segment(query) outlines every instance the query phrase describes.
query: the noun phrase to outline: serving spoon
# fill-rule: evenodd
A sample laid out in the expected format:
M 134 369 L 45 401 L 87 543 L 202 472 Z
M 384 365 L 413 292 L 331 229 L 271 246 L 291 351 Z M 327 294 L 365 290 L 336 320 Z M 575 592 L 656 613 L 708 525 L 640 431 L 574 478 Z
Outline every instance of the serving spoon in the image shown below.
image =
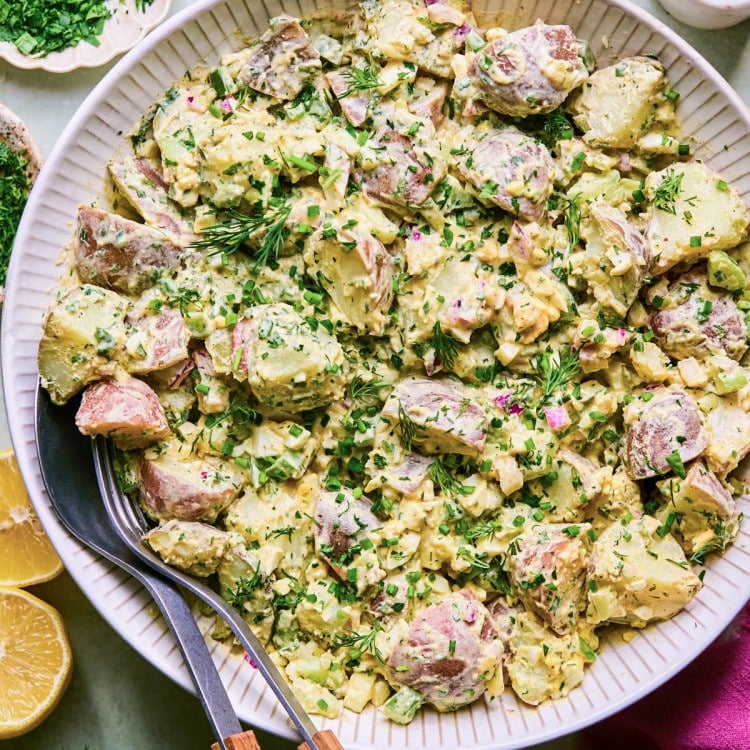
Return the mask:
M 218 740 L 212 750 L 261 750 L 252 730 L 243 731 L 200 630 L 187 602 L 173 583 L 153 572 L 134 555 L 116 532 L 103 506 L 90 460 L 90 439 L 83 436 L 74 426 L 75 404 L 70 403 L 64 407 L 55 407 L 40 386 L 37 391 L 35 407 L 35 432 L 42 478 L 53 508 L 64 526 L 84 544 L 138 580 L 150 594 L 174 636 L 206 714 Z
M 186 589 L 205 602 L 221 615 L 249 655 L 270 688 L 305 741 L 299 746 L 299 750 L 344 750 L 333 731 L 328 730 L 318 731 L 305 710 L 254 633 L 239 612 L 211 588 L 194 577 L 168 565 L 145 545 L 142 539 L 144 533 L 150 528 L 141 510 L 120 490 L 115 475 L 113 461 L 113 446 L 104 438 L 99 436 L 94 439 L 94 466 L 104 506 L 112 524 L 129 549 L 141 560 L 158 572 Z

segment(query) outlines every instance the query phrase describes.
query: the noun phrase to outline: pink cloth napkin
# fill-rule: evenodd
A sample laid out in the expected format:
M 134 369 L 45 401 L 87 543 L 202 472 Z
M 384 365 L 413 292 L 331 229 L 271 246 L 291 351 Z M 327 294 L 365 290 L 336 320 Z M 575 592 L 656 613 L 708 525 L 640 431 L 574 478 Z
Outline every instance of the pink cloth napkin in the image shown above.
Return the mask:
M 580 750 L 750 750 L 750 602 L 716 641 L 697 659 L 658 690 L 632 706 L 580 733 Z

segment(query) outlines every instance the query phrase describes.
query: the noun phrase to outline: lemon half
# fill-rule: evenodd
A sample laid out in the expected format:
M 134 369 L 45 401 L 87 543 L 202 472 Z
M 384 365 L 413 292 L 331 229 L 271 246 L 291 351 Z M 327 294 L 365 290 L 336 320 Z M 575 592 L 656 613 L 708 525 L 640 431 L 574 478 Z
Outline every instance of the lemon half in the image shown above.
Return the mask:
M 8 739 L 28 732 L 44 720 L 58 703 L 70 679 L 72 656 L 69 640 L 60 613 L 48 604 L 26 591 L 11 587 L 0 587 L 0 740 Z

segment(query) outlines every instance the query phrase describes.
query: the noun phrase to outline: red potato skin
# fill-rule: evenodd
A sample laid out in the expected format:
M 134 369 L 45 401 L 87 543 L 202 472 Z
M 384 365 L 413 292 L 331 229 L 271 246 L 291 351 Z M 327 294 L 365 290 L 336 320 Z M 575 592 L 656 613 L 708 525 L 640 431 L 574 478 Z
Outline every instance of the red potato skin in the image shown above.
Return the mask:
M 539 22 L 533 26 L 512 32 L 488 44 L 473 60 L 469 71 L 481 93 L 482 99 L 490 108 L 501 114 L 521 116 L 552 111 L 563 103 L 572 89 L 568 88 L 558 88 L 545 74 L 539 61 L 547 57 L 554 61 L 561 61 L 580 70 L 579 84 L 586 76 L 578 58 L 578 50 L 573 29 L 566 25 L 548 25 Z M 492 69 L 498 70 L 509 83 L 499 83 L 489 75 Z M 487 64 L 491 59 L 492 67 L 486 71 Z
M 709 437 L 701 423 L 699 411 L 688 394 L 677 388 L 658 391 L 651 401 L 643 404 L 643 412 L 639 419 L 629 426 L 626 432 L 625 445 L 626 472 L 631 479 L 638 480 L 669 473 L 671 468 L 666 458 L 676 450 L 683 464 L 700 455 L 708 447 Z
M 651 324 L 659 344 L 666 353 L 675 358 L 694 356 L 701 359 L 714 354 L 723 354 L 738 361 L 747 350 L 747 331 L 743 316 L 732 299 L 722 297 L 712 301 L 712 307 L 704 323 L 698 323 L 698 302 L 695 296 L 691 296 L 686 302 L 672 309 L 657 312 L 651 316 Z
M 176 239 L 162 231 L 95 208 L 80 205 L 74 246 L 77 269 L 82 281 L 129 294 L 136 293 L 152 283 L 155 275 L 177 268 L 184 250 Z
M 241 82 L 260 92 L 282 100 L 292 100 L 299 94 L 310 76 L 321 69 L 320 57 L 310 42 L 308 35 L 296 19 L 289 17 L 281 17 L 273 29 L 265 33 L 254 47 L 245 67 L 238 73 Z M 283 59 L 284 65 L 274 64 L 277 59 Z M 275 71 L 283 70 L 283 74 Z
M 410 101 L 407 106 L 410 112 L 417 116 L 430 119 L 435 126 L 439 125 L 443 118 L 444 114 L 443 110 L 449 90 L 447 83 L 441 81 L 437 81 L 429 92 Z M 416 83 L 419 84 L 419 78 Z
M 123 450 L 143 448 L 169 435 L 170 429 L 163 409 L 154 390 L 140 379 L 124 375 L 121 379 L 101 381 L 89 386 L 84 392 L 75 420 L 78 428 L 83 434 L 91 436 L 100 435 L 112 438 L 116 445 Z
M 164 177 L 160 161 L 153 157 L 137 156 L 130 139 L 126 138 L 117 149 L 108 165 L 109 172 L 117 183 L 117 186 L 134 208 L 149 225 L 156 226 L 169 232 L 180 240 L 185 246 L 197 239 L 189 221 L 183 217 L 177 204 L 171 202 L 168 194 L 169 186 Z M 140 174 L 151 188 L 145 195 L 140 186 L 132 184 L 133 172 Z
M 237 322 L 232 332 L 233 375 L 238 379 L 246 379 L 248 371 L 248 357 L 247 353 L 249 344 L 255 339 L 257 323 L 253 320 L 243 318 Z
M 555 168 L 551 155 L 544 145 L 514 127 L 508 127 L 493 132 L 474 146 L 457 164 L 459 172 L 479 190 L 484 192 L 491 201 L 501 208 L 524 221 L 538 221 L 545 215 L 548 198 L 552 189 L 552 180 Z M 508 183 L 524 184 L 524 195 L 512 195 L 507 188 Z M 494 193 L 486 194 L 489 183 L 496 183 Z
M 399 383 L 384 406 L 383 414 L 394 419 L 399 418 L 399 404 L 418 428 L 414 437 L 415 448 L 432 453 L 428 443 L 447 443 L 446 449 L 439 449 L 437 453 L 452 452 L 467 455 L 478 455 L 484 447 L 487 434 L 486 416 L 482 408 L 474 401 L 466 397 L 447 381 L 413 377 Z
M 485 675 L 478 674 L 478 665 L 489 655 L 498 671 L 501 667 L 503 645 L 489 612 L 469 591 L 463 590 L 449 595 L 439 603 L 428 606 L 412 623 L 405 640 L 397 645 L 387 661 L 387 677 L 392 684 L 411 687 L 421 693 L 426 701 L 441 711 L 454 710 L 473 701 L 486 690 Z
M 410 139 L 394 130 L 388 130 L 381 134 L 378 140 L 378 146 L 384 148 L 381 164 L 372 170 L 358 175 L 365 194 L 372 199 L 384 205 L 405 207 L 421 205 L 429 198 L 435 187 L 432 168 L 426 163 L 420 162 L 415 153 Z
M 188 521 L 204 521 L 210 524 L 236 498 L 242 486 L 230 476 L 215 480 L 222 468 L 218 463 L 205 460 L 194 460 L 185 462 L 150 460 L 144 457 L 141 461 L 139 475 L 140 499 L 145 511 L 152 517 L 161 521 L 173 519 Z
M 339 560 L 359 541 L 367 536 L 368 532 L 380 527 L 381 523 L 371 510 L 370 502 L 366 497 L 354 498 L 351 490 L 344 488 L 339 492 L 321 491 L 316 501 L 314 538 L 317 553 L 322 556 L 339 576 L 346 576 L 346 565 L 339 564 Z M 343 496 L 340 502 L 336 499 Z
M 521 538 L 518 542 L 518 552 L 510 560 L 509 575 L 518 592 L 519 598 L 557 633 L 563 635 L 575 628 L 578 620 L 578 609 L 582 601 L 588 552 L 584 541 L 583 530 L 576 536 L 571 538 L 560 529 L 549 532 L 544 542 L 533 537 L 529 539 Z M 544 579 L 538 583 L 533 579 L 540 574 Z M 573 575 L 565 575 L 569 570 Z
M 368 108 L 370 101 L 370 97 L 366 94 L 354 92 L 347 94 L 346 92 L 350 89 L 351 82 L 343 72 L 336 71 L 325 74 L 326 79 L 341 108 L 342 112 L 349 122 L 355 127 L 360 127 L 366 120 L 368 116 Z
M 190 338 L 190 332 L 178 310 L 165 309 L 155 316 L 147 316 L 135 322 L 134 327 L 144 330 L 148 333 L 149 339 L 145 358 L 141 360 L 135 360 L 134 366 L 129 368 L 131 372 L 150 372 L 166 369 L 182 362 L 188 358 L 188 345 Z

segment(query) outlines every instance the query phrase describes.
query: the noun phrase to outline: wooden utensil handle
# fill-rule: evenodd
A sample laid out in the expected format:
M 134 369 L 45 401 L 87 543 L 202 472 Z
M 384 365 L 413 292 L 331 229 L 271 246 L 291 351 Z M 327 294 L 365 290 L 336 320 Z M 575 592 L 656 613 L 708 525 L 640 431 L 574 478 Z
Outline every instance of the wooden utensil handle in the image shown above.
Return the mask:
M 313 737 L 320 750 L 345 750 L 333 732 L 329 730 L 324 730 L 316 733 Z M 306 742 L 298 746 L 298 750 L 310 750 L 310 748 L 307 742 Z
M 252 729 L 239 734 L 230 736 L 224 739 L 227 750 L 261 750 L 256 737 Z M 219 742 L 211 745 L 211 750 L 220 750 Z

